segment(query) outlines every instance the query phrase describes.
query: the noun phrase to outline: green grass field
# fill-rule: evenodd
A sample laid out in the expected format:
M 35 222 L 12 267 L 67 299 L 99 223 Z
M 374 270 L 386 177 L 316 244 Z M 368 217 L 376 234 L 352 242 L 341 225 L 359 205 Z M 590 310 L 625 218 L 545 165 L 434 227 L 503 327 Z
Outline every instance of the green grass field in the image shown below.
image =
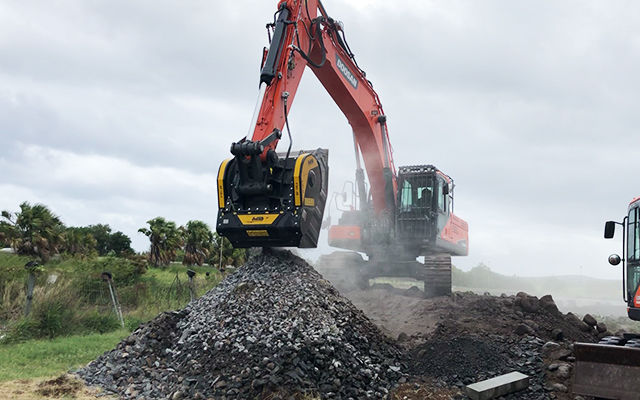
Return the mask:
M 117 343 L 129 334 L 125 329 L 105 334 L 95 334 L 79 336 L 62 337 L 51 340 L 31 340 L 26 342 L 6 345 L 0 345 L 0 382 L 18 379 L 26 379 L 59 375 L 73 368 L 77 368 L 96 358 L 102 353 L 115 347 Z
M 183 308 L 190 300 L 187 271 L 187 267 L 175 262 L 164 268 L 148 268 L 143 274 L 131 275 L 135 267 L 125 259 L 101 258 L 90 260 L 62 259 L 43 266 L 37 273 L 37 280 L 31 316 L 23 318 L 27 272 L 23 267 L 29 258 L 0 252 L 0 338 L 8 339 L 0 342 L 0 398 L 13 398 L 15 391 L 8 397 L 7 390 L 20 390 L 22 380 L 36 381 L 57 376 L 86 364 L 106 351 L 110 350 L 141 323 L 150 320 L 163 311 Z M 215 286 L 224 277 L 214 267 L 190 267 L 196 272 L 195 283 L 197 298 Z M 123 311 L 126 329 L 120 329 L 108 296 L 107 284 L 100 279 L 99 275 L 102 270 L 112 271 Z M 41 339 L 43 328 L 55 328 L 54 339 Z M 48 282 L 53 275 L 57 277 L 55 284 Z

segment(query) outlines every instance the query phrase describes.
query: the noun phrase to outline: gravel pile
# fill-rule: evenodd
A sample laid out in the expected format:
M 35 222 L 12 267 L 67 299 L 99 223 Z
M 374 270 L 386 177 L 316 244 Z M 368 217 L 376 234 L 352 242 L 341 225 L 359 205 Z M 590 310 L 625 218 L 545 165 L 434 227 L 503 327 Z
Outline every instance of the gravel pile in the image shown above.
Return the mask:
M 369 320 L 304 261 L 288 252 L 268 252 L 254 257 L 245 265 L 215 288 L 183 310 L 164 314 L 138 329 L 113 350 L 103 355 L 78 372 L 87 383 L 100 386 L 125 398 L 193 398 L 279 398 L 304 393 L 316 394 L 323 398 L 383 398 L 407 369 L 400 361 L 402 356 L 395 344 L 384 336 Z

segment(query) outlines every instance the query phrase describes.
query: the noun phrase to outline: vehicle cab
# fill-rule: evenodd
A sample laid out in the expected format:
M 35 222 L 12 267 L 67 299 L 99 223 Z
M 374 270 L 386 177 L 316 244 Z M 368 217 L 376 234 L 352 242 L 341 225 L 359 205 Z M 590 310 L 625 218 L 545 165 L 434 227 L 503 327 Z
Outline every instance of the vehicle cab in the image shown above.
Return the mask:
M 450 205 L 449 182 L 445 181 L 445 175 L 439 172 L 434 166 L 427 165 L 400 167 L 398 175 L 398 196 L 397 203 L 399 207 L 397 215 L 397 237 L 406 242 L 428 242 L 434 246 L 439 227 L 438 221 L 442 220 L 444 225 L 450 212 Z
M 615 254 L 609 257 L 609 263 L 613 265 L 617 265 L 623 262 L 623 276 L 624 298 L 628 306 L 628 315 L 632 320 L 640 321 L 640 196 L 630 203 L 627 216 L 623 219 L 622 223 L 613 221 L 608 221 L 605 226 L 605 238 L 609 239 L 614 237 L 615 231 L 615 225 L 621 225 L 624 227 L 623 232 L 623 258 Z

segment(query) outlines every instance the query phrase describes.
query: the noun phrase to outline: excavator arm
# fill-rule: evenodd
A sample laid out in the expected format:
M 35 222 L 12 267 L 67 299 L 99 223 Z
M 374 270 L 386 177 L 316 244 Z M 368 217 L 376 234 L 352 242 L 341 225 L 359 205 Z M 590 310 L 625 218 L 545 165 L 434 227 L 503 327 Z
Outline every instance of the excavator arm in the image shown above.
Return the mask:
M 288 127 L 288 115 L 305 68 L 310 68 L 347 118 L 352 128 L 358 164 L 359 180 L 364 177 L 360 162 L 360 152 L 369 180 L 372 212 L 390 222 L 394 213 L 397 190 L 396 173 L 387 131 L 386 117 L 377 95 L 364 73 L 358 66 L 345 38 L 341 24 L 330 17 L 319 0 L 281 0 L 278 5 L 273 24 L 268 25 L 270 32 L 270 48 L 265 51 L 261 70 L 258 101 L 250 127 L 251 139 L 245 138 L 231 145 L 232 158 L 221 163 L 218 175 L 218 197 L 219 207 L 217 230 L 237 247 L 316 247 L 328 191 L 328 151 L 320 149 L 307 152 L 291 152 L 291 139 Z M 286 128 L 289 138 L 289 146 L 286 153 L 277 153 L 276 148 Z

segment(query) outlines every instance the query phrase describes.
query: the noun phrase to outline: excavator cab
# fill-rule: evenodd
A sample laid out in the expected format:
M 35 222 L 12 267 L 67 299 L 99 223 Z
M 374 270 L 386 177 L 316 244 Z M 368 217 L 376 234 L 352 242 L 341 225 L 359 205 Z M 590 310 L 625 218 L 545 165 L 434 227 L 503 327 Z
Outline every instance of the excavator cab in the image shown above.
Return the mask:
M 400 167 L 398 174 L 398 192 L 396 220 L 396 234 L 401 243 L 411 252 L 420 255 L 431 253 L 445 253 L 464 256 L 468 254 L 467 241 L 467 230 L 466 223 L 453 215 L 453 181 L 450 177 L 431 165 L 412 166 Z
M 247 141 L 232 144 L 232 153 L 235 157 L 222 162 L 218 174 L 218 199 L 219 207 L 217 225 L 217 232 L 228 239 L 236 248 L 261 247 L 292 247 L 309 248 L 316 247 L 321 226 L 327 196 L 328 176 L 328 151 L 324 149 L 283 154 L 279 154 L 272 150 L 268 150 L 263 161 L 261 157 L 264 151 L 264 144 Z
M 437 227 L 436 198 L 436 191 L 437 187 L 434 168 L 430 166 L 418 166 L 414 167 L 401 167 L 398 176 L 398 185 L 397 236 L 402 242 L 427 240 L 433 236 Z

